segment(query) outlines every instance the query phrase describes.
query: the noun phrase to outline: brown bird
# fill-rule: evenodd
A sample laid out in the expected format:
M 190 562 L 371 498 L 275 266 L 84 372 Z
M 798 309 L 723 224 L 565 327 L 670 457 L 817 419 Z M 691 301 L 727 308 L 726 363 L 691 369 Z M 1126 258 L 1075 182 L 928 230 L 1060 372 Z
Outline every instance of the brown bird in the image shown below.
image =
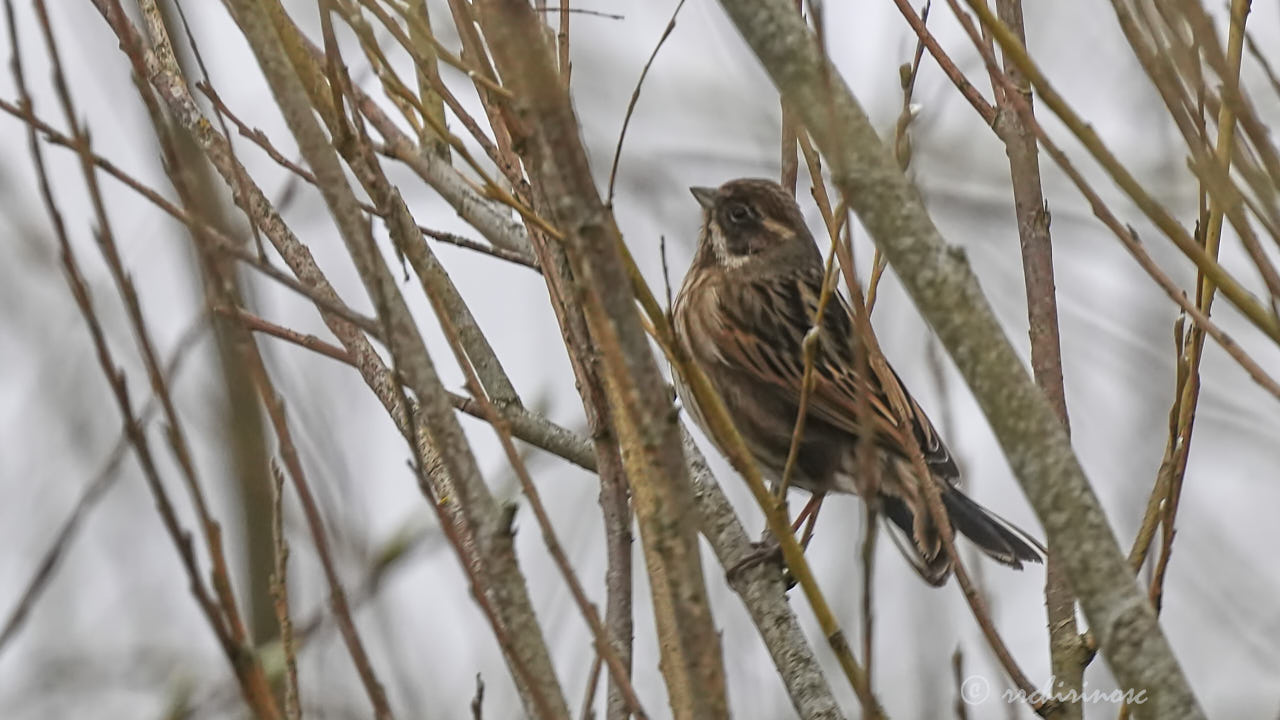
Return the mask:
M 685 352 L 702 369 L 720 395 L 764 475 L 777 483 L 782 478 L 799 409 L 804 363 L 802 344 L 814 321 L 824 275 L 821 256 L 794 198 L 777 183 L 761 179 L 738 179 L 716 188 L 690 188 L 703 210 L 703 221 L 696 253 L 674 304 L 675 333 Z M 922 483 L 935 483 L 953 528 L 998 562 L 1020 569 L 1024 561 L 1040 562 L 1035 539 L 971 501 L 957 486 L 959 470 L 931 422 L 891 369 L 892 383 L 886 386 L 874 373 L 862 378 L 856 353 L 861 351 L 845 301 L 836 294 L 822 315 L 804 429 L 792 475 L 791 484 L 815 493 L 857 493 L 866 483 L 857 454 L 865 447 L 875 452 L 879 471 L 877 494 L 880 510 L 904 555 L 926 582 L 940 586 L 951 572 L 951 563 L 925 502 Z M 708 427 L 687 385 L 677 376 L 677 390 L 688 412 L 704 430 Z M 908 431 L 922 450 L 929 477 L 919 477 L 910 460 Z M 872 443 L 859 443 L 858 432 L 869 425 L 875 429 Z M 870 421 L 859 421 L 860 407 L 869 410 Z

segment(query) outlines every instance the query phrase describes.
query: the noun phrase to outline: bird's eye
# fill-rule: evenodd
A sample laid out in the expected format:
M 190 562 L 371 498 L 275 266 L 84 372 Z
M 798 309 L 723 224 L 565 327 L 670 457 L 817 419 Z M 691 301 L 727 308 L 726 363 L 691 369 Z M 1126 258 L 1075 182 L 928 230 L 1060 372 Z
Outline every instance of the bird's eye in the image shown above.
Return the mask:
M 735 224 L 741 224 L 747 222 L 750 218 L 752 214 L 750 209 L 745 204 L 737 203 L 728 208 L 728 217 L 730 221 Z

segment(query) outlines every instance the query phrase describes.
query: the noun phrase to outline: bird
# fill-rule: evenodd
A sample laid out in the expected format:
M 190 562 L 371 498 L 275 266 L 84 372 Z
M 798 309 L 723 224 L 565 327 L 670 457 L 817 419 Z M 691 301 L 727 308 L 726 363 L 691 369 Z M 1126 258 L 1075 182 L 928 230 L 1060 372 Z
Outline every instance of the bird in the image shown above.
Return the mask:
M 696 251 L 672 307 L 673 333 L 685 356 L 703 372 L 719 395 L 763 475 L 776 484 L 782 480 L 800 407 L 805 360 L 803 347 L 816 315 L 825 275 L 821 255 L 792 194 L 770 179 L 741 178 L 718 186 L 689 188 L 703 211 Z M 900 550 L 917 573 L 931 586 L 943 585 L 953 566 L 926 505 L 925 482 L 937 488 L 952 527 L 995 561 L 1019 570 L 1025 562 L 1042 562 L 1043 547 L 1031 535 L 993 514 L 963 493 L 957 464 L 931 421 L 893 371 L 871 373 L 865 344 L 854 330 L 852 315 L 844 298 L 834 291 L 820 319 L 804 425 L 790 484 L 814 494 L 874 492 L 873 500 Z M 723 453 L 685 379 L 677 371 L 673 380 L 683 407 Z M 909 435 L 918 443 L 928 475 L 923 478 L 912 463 Z M 863 476 L 871 465 L 861 453 L 872 452 L 880 480 L 874 488 Z M 872 428 L 870 442 L 860 442 L 859 433 Z

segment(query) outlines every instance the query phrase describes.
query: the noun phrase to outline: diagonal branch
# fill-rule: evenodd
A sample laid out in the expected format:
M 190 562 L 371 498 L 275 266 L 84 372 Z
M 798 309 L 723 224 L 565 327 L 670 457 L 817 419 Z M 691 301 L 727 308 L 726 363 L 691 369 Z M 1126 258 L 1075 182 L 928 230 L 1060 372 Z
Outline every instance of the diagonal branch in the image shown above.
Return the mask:
M 788 599 L 786 582 L 775 566 L 768 563 L 752 563 L 748 560 L 757 551 L 692 438 L 684 431 L 683 439 L 694 489 L 694 499 L 701 517 L 702 532 L 723 567 L 735 570 L 726 574 L 729 585 L 739 596 L 757 628 L 784 684 L 798 717 L 808 720 L 837 720 L 845 717 L 835 700 L 828 683 Z
M 456 515 L 475 544 L 476 560 L 482 563 L 493 605 L 511 640 L 507 661 L 522 671 L 516 674 L 529 714 L 539 717 L 563 717 L 568 711 L 542 632 L 532 608 L 524 579 L 516 562 L 510 526 L 480 473 L 478 465 L 442 388 L 439 377 L 405 301 L 375 245 L 335 149 L 314 116 L 308 94 L 289 59 L 269 15 L 253 0 L 231 0 L 230 4 L 307 163 L 315 174 L 319 187 L 369 295 L 379 308 L 381 319 L 389 326 L 388 339 L 391 355 L 413 389 L 430 444 L 442 462 L 449 481 L 436 490 L 435 496 L 456 507 Z
M 721 0 L 725 9 L 778 87 L 812 133 L 830 163 L 832 176 L 877 244 L 883 249 L 910 295 L 948 349 L 979 402 L 1054 546 L 1061 548 L 1068 575 L 1113 672 L 1122 686 L 1148 692 L 1146 711 L 1159 718 L 1202 718 L 1202 712 L 1147 601 L 1135 584 L 1121 551 L 1057 416 L 1029 376 L 1005 336 L 962 253 L 948 247 L 931 220 L 919 195 L 895 164 L 892 154 L 880 141 L 860 105 L 786 0 Z
M 521 150 L 534 187 L 548 199 L 548 219 L 564 232 L 561 241 L 572 271 L 591 336 L 599 349 L 615 428 L 622 446 L 634 449 L 622 456 L 631 485 L 650 578 L 664 674 L 674 715 L 679 718 L 728 717 L 721 645 L 712 620 L 698 549 L 696 521 L 678 423 L 639 319 L 619 234 L 596 189 L 567 90 L 557 72 L 534 10 L 523 0 L 489 0 L 478 4 L 480 19 L 498 68 L 515 97 L 503 110 L 516 147 Z

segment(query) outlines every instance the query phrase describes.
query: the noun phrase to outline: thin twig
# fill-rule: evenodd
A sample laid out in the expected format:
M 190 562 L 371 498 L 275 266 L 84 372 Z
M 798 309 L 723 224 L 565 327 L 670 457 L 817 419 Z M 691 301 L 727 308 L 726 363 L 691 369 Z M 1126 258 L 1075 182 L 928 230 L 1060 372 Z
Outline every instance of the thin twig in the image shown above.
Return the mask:
M 663 280 L 667 312 L 669 315 L 673 307 L 673 295 L 667 256 L 665 235 L 661 235 L 659 245 L 659 252 L 662 266 Z
M 1012 682 L 1020 691 L 1020 695 L 1039 716 L 1050 717 L 1056 712 L 1059 704 L 1053 695 L 1044 697 L 1021 669 L 995 626 L 985 600 L 969 575 L 954 542 L 954 532 L 946 509 L 942 502 L 941 492 L 934 481 L 920 482 L 931 518 L 938 529 L 940 538 L 950 558 L 955 577 L 978 625 L 992 651 Z M 914 470 L 920 477 L 930 477 L 914 435 L 907 433 L 908 444 L 911 449 L 911 459 Z
M 235 124 L 239 133 L 257 145 L 275 162 L 309 184 L 315 186 L 317 182 L 313 173 L 288 159 L 274 147 L 264 132 L 256 128 L 251 128 L 241 121 L 222 101 L 216 92 L 206 84 L 197 82 L 196 87 L 209 99 L 218 113 L 219 118 L 225 118 Z M 418 230 L 424 235 L 439 241 L 485 254 L 541 272 L 535 260 L 523 252 L 477 242 L 456 234 L 417 225 Z M 386 212 L 362 201 L 359 206 L 371 216 L 385 217 Z
M 595 652 L 593 661 L 587 675 L 588 681 L 584 694 L 580 716 L 581 720 L 592 720 L 595 714 L 593 709 L 603 658 L 599 652 Z
M 445 162 L 450 158 L 445 152 L 450 146 L 449 137 L 438 130 L 445 128 L 443 112 L 435 112 L 440 103 L 446 105 L 468 131 L 487 156 L 496 164 L 500 164 L 500 149 L 487 135 L 440 77 L 434 62 L 440 55 L 436 48 L 440 46 L 431 29 L 417 13 L 407 12 L 406 8 L 394 6 L 410 25 L 410 35 L 406 35 L 396 22 L 376 3 L 369 0 L 360 0 L 361 4 L 372 12 L 395 39 L 413 58 L 421 79 L 425 80 L 430 91 L 438 98 L 439 104 L 429 109 L 420 98 L 407 97 L 404 86 L 391 98 L 404 97 L 421 115 L 433 140 L 434 152 Z M 340 2 L 344 16 L 365 42 L 373 39 L 363 19 L 353 7 Z M 429 56 L 411 39 L 414 35 L 427 38 L 431 46 Z M 369 66 L 377 73 L 385 64 L 385 57 L 380 57 L 379 61 Z M 500 93 L 505 92 L 500 86 L 491 83 L 490 88 Z M 366 49 L 374 53 L 377 45 L 376 40 Z M 386 80 L 380 72 L 379 79 Z M 391 72 L 388 67 L 384 72 Z
M 1201 385 L 1200 366 L 1204 345 L 1205 328 L 1196 326 L 1189 332 L 1184 353 L 1186 360 L 1186 374 L 1180 376 L 1177 424 L 1171 433 L 1169 442 L 1174 452 L 1162 502 L 1161 522 L 1163 529 L 1161 549 L 1149 588 L 1149 597 L 1157 613 L 1161 611 L 1164 580 L 1171 555 L 1175 533 L 1175 525 L 1190 447 Z M 1238 83 L 1242 59 L 1246 23 L 1251 4 L 1250 0 L 1234 0 L 1231 5 L 1228 45 L 1228 82 Z M 1214 156 L 1224 173 L 1229 171 L 1235 139 L 1236 117 L 1231 107 L 1223 102 L 1217 118 L 1218 133 Z M 1210 198 L 1208 224 L 1203 230 L 1205 249 L 1215 259 L 1218 254 L 1225 209 L 1217 198 Z M 1210 314 L 1216 288 L 1212 281 L 1202 273 L 1197 273 L 1197 306 L 1206 317 Z M 1161 471 L 1170 466 L 1162 464 Z
M 861 605 L 863 662 L 866 669 L 868 684 L 874 687 L 873 677 L 874 657 L 873 653 L 874 643 L 874 617 L 873 610 L 874 588 L 874 561 L 878 535 L 878 511 L 875 502 L 866 502 L 864 516 L 864 533 L 861 546 L 862 582 Z M 817 513 L 815 509 L 815 522 Z
M 244 250 L 239 243 L 216 227 L 166 199 L 157 192 L 100 155 L 94 153 L 92 157 L 95 165 L 184 225 L 207 235 L 213 242 L 215 251 L 232 257 L 309 300 L 322 312 L 334 315 L 354 325 L 375 339 L 381 340 L 381 330 L 371 318 L 355 312 L 321 288 L 307 285 L 281 271 L 255 255 Z M 0 110 L 13 115 L 42 133 L 48 143 L 76 150 L 72 139 L 60 133 L 46 122 L 35 116 L 25 114 L 18 106 L 0 99 Z
M 504 417 L 516 437 L 593 472 L 597 471 L 597 461 L 586 439 L 575 433 L 523 408 L 509 406 L 503 409 Z M 264 333 L 298 345 L 354 367 L 357 363 L 349 352 L 318 340 L 299 332 L 276 324 L 237 308 L 234 314 L 256 332 Z M 446 393 L 449 402 L 458 410 L 484 421 L 487 417 L 477 401 L 472 398 L 454 393 Z
M 945 74 L 979 114 L 988 126 L 994 126 L 996 119 L 996 110 L 982 95 L 950 58 L 926 26 L 925 18 L 911 7 L 910 0 L 894 0 L 901 13 L 918 37 L 920 41 L 928 50 Z
M 213 306 L 214 312 L 236 320 L 250 331 L 263 332 L 280 337 L 300 346 L 349 365 L 354 365 L 354 360 L 346 350 L 326 342 L 310 334 L 305 334 L 268 322 L 239 307 L 219 306 Z
M 54 576 L 59 563 L 69 549 L 84 520 L 97 503 L 119 480 L 119 467 L 130 447 L 130 436 L 126 430 L 120 437 L 90 482 L 86 484 L 79 498 L 53 538 L 20 596 L 7 618 L 0 633 L 0 653 L 19 630 Z M 202 314 L 181 334 L 165 364 L 164 374 L 171 383 L 188 354 L 208 327 Z M 138 425 L 145 427 L 157 409 L 158 401 L 153 395 L 138 414 Z
M 1106 204 L 1034 117 L 1027 112 L 1027 106 L 1015 92 L 1010 101 L 1036 136 L 1040 144 L 1086 199 L 1094 215 L 1107 226 L 1141 267 L 1180 308 L 1193 318 L 1250 376 L 1259 385 L 1280 399 L 1280 384 L 1265 371 L 1225 332 L 1187 298 L 1184 292 L 1160 267 L 1145 249 L 1135 230 L 1119 221 Z M 982 42 L 967 17 L 961 20 L 975 43 Z M 1185 233 L 1176 223 L 1177 232 Z M 986 58 L 989 63 L 994 64 L 994 58 Z M 1196 246 L 1203 255 L 1203 248 Z
M 620 14 L 610 13 L 597 10 L 578 8 L 550 7 L 546 8 L 548 12 L 554 12 L 576 14 L 599 17 L 614 20 L 625 20 L 625 16 Z
M 1247 290 L 1200 245 L 1189 234 L 1157 200 L 1153 198 L 1106 146 L 1093 128 L 1066 103 L 1009 29 L 994 16 L 981 0 L 964 0 L 979 17 L 984 27 L 989 28 L 1009 61 L 1025 74 L 1042 99 L 1086 148 L 1112 179 L 1177 248 L 1196 265 L 1249 320 L 1269 337 L 1280 343 L 1280 320 L 1270 313 L 1257 297 Z M 957 12 L 957 16 L 976 44 L 981 43 L 969 17 L 959 10 L 956 0 L 948 0 Z M 992 55 L 982 48 L 983 58 L 989 68 L 998 68 Z M 1015 106 L 1021 106 L 1017 99 L 1013 99 Z
M 833 227 L 830 247 L 825 263 L 825 270 L 818 300 L 810 326 L 802 341 L 803 372 L 796 415 L 781 479 L 775 491 L 776 500 L 785 510 L 785 496 L 790 485 L 802 443 L 808 412 L 808 403 L 815 384 L 814 373 L 824 313 L 835 291 L 836 281 L 835 249 L 839 243 L 839 227 Z
M 328 586 L 329 600 L 341 635 L 372 705 L 375 717 L 381 720 L 390 720 L 393 716 L 384 690 L 353 621 L 345 590 L 337 573 L 324 524 L 292 438 L 283 401 L 276 391 L 256 344 L 247 341 L 240 346 L 242 359 L 275 431 L 280 454 L 297 496 Z M 284 567 L 279 567 L 277 571 L 282 590 L 284 586 Z M 252 328 L 246 323 L 241 326 L 247 331 Z M 283 633 L 282 623 L 282 643 L 287 641 Z M 278 477 L 279 469 L 274 467 L 274 472 Z M 280 602 L 288 602 L 286 596 Z
M 285 659 L 284 715 L 287 720 L 300 720 L 299 694 L 296 657 L 297 651 L 289 605 L 287 566 L 289 548 L 285 536 L 282 504 L 284 477 L 274 459 L 271 463 L 272 477 L 272 505 L 273 573 L 271 579 L 271 593 L 280 631 L 280 640 Z
M 473 720 L 483 720 L 483 701 L 485 693 L 485 686 L 481 676 L 478 672 L 476 675 L 476 689 L 470 705 Z
M 964 668 L 964 657 L 961 647 L 957 646 L 951 657 L 951 669 L 952 681 L 955 687 L 956 695 L 953 705 L 956 720 L 968 720 L 968 710 L 970 698 L 966 695 Z
M 557 41 L 557 53 L 558 66 L 565 88 L 570 87 L 571 76 L 570 43 L 570 15 L 569 0 L 560 0 L 559 30 L 556 35 Z
M 1254 40 L 1252 34 L 1246 31 L 1246 43 L 1250 54 L 1255 60 L 1263 71 L 1275 93 L 1280 97 L 1280 79 L 1265 56 L 1260 50 Z
M 614 195 L 616 177 L 623 143 L 630 120 L 637 104 L 642 86 L 651 66 L 664 43 L 674 30 L 677 17 L 686 0 L 678 0 L 669 21 L 645 64 L 630 97 L 616 146 L 610 170 L 608 187 L 605 201 L 606 207 L 612 207 Z
M 219 605 L 206 587 L 187 531 L 183 529 L 161 480 L 145 434 L 136 418 L 126 386 L 125 374 L 116 365 L 73 250 L 65 224 L 52 192 L 34 125 L 28 122 L 28 138 L 42 197 L 53 226 L 70 290 L 88 327 L 100 365 L 114 394 L 130 442 L 133 446 L 166 531 L 177 550 L 192 592 L 234 670 L 243 696 L 250 707 L 265 718 L 277 718 L 278 714 L 260 665 L 230 624 L 227 610 Z M 6 0 L 5 5 L 9 37 L 13 53 L 11 63 L 19 95 L 19 106 L 31 112 L 32 102 L 26 86 L 11 0 Z M 89 183 L 93 175 L 88 140 L 79 127 L 77 114 L 67 112 L 72 129 L 72 137 Z M 45 7 L 38 4 L 37 8 L 46 36 L 64 110 L 69 102 L 69 96 L 51 40 L 51 32 Z M 167 383 L 153 383 L 155 394 L 167 393 Z M 95 194 L 101 212 L 101 194 Z
M 1008 86 L 1008 90 L 996 93 L 999 112 L 994 129 L 1006 144 L 1025 282 L 1033 378 L 1049 400 L 1067 432 L 1071 433 L 1064 386 L 1048 203 L 1043 196 L 1036 137 L 1022 118 L 1033 116 L 1032 90 L 1020 70 L 1005 58 L 1004 76 L 995 87 Z M 1045 562 L 1046 572 L 1044 593 L 1049 633 L 1050 660 L 1055 697 L 1078 698 L 1082 692 L 1084 667 L 1091 655 L 1083 646 L 1076 623 L 1076 604 L 1057 549 L 1050 544 Z M 1021 0 L 996 0 L 999 18 L 1025 43 Z M 1084 708 L 1078 700 L 1051 705 L 1053 717 L 1080 720 Z M 1011 97 L 1016 94 L 1027 107 L 1023 113 L 1012 106 Z
M 173 2 L 172 6 L 176 12 L 181 23 L 187 42 L 201 75 L 202 79 L 196 83 L 198 88 L 202 84 L 212 90 L 212 80 L 185 13 L 182 2 Z M 266 254 L 260 229 L 256 225 L 250 224 L 250 229 L 259 260 L 266 261 Z M 231 157 L 238 162 L 234 145 L 230 140 L 230 133 L 224 118 L 219 115 L 218 120 L 222 134 L 228 139 L 227 148 Z

